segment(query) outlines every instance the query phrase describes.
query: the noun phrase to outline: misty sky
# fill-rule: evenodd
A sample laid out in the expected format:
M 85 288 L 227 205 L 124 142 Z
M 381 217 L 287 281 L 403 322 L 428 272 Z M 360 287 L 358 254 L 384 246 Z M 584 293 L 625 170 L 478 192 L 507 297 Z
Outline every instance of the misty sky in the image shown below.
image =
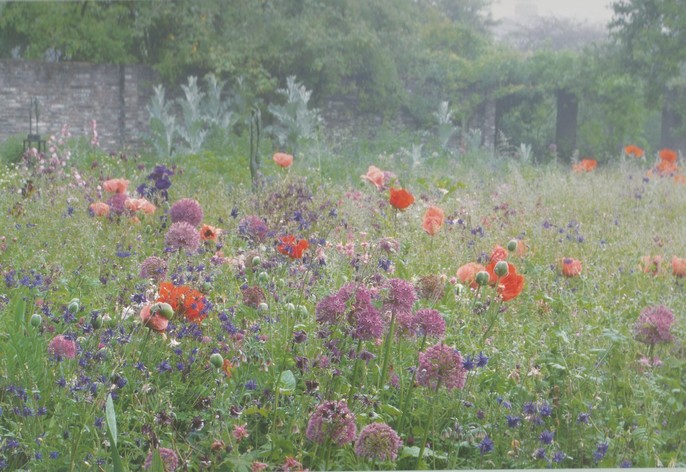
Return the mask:
M 611 19 L 612 13 L 610 6 L 612 0 L 493 0 L 492 5 L 492 11 L 495 19 L 514 16 L 518 4 L 528 4 L 535 7 L 539 16 L 554 16 L 570 18 L 580 21 L 598 22 L 605 23 Z

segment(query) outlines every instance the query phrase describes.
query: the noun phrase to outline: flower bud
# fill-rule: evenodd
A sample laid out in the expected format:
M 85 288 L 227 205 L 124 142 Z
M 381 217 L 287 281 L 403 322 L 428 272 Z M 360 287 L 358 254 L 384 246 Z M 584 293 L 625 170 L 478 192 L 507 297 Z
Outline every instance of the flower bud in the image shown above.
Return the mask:
M 268 312 L 269 308 L 268 304 L 264 302 L 263 302 L 258 305 L 258 311 L 262 313 Z
M 507 250 L 510 252 L 515 252 L 517 248 L 518 244 L 518 241 L 515 239 L 513 239 L 509 241 L 507 245 Z
M 216 368 L 220 368 L 223 366 L 224 360 L 221 354 L 217 353 L 213 353 L 210 357 L 210 363 Z
M 103 320 L 101 316 L 99 314 L 92 319 L 91 324 L 94 329 L 98 329 L 102 327 L 103 323 Z
M 476 275 L 475 280 L 478 285 L 483 286 L 487 284 L 488 284 L 490 277 L 487 271 L 479 271 Z
M 495 265 L 494 272 L 498 277 L 503 277 L 507 275 L 509 270 L 508 269 L 508 265 L 506 261 L 500 261 Z
M 254 256 L 252 260 L 252 267 L 259 266 L 261 262 L 261 258 L 258 256 Z
M 269 277 L 267 273 L 263 271 L 258 274 L 258 281 L 260 281 L 262 283 L 266 283 L 269 279 Z
M 293 313 L 295 310 L 295 306 L 294 304 L 289 302 L 289 303 L 286 304 L 285 307 L 286 312 L 291 313 Z
M 171 319 L 173 317 L 174 313 L 173 309 L 169 303 L 159 302 L 152 305 L 149 312 L 153 315 L 158 314 L 162 316 L 167 319 Z
M 69 303 L 67 307 L 68 311 L 72 314 L 76 313 L 80 308 L 80 300 L 77 298 L 73 298 Z
M 30 322 L 31 326 L 38 328 L 42 323 L 42 317 L 39 313 L 35 313 L 30 317 Z
M 306 317 L 308 314 L 308 310 L 305 306 L 301 305 L 298 305 L 297 307 L 297 311 L 298 315 L 302 317 Z

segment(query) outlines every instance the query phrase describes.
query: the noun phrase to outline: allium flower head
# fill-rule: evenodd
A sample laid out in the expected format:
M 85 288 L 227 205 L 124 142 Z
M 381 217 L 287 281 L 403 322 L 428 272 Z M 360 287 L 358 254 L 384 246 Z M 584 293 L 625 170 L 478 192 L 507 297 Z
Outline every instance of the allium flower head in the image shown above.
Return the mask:
M 264 220 L 257 216 L 250 215 L 241 219 L 238 226 L 239 232 L 241 235 L 257 243 L 264 242 L 268 234 L 269 230 Z
M 671 327 L 675 320 L 672 310 L 662 305 L 645 308 L 641 313 L 638 319 L 634 325 L 634 335 L 637 340 L 651 346 L 660 343 L 666 343 L 673 340 L 673 336 L 671 333 Z
M 415 332 L 420 336 L 425 335 L 429 337 L 433 337 L 440 338 L 445 332 L 445 321 L 442 315 L 436 309 L 420 309 L 415 314 L 413 320 L 413 327 Z
M 121 215 L 128 211 L 126 207 L 126 201 L 128 200 L 128 196 L 123 193 L 116 193 L 108 199 L 106 203 L 109 207 L 111 213 L 113 213 L 117 215 Z
M 171 449 L 161 447 L 157 449 L 159 453 L 163 463 L 165 472 L 173 472 L 177 469 L 179 462 L 177 454 Z M 144 469 L 148 470 L 152 466 L 153 454 L 154 450 L 150 450 L 145 460 L 144 465 Z
M 77 349 L 75 341 L 67 338 L 63 335 L 57 335 L 52 339 L 48 345 L 48 352 L 54 356 L 58 356 L 63 358 L 74 359 L 76 356 Z
M 412 312 L 412 307 L 417 300 L 417 296 L 413 285 L 411 282 L 398 278 L 388 279 L 386 286 L 386 294 L 383 301 L 383 311 L 385 312 L 389 311 L 394 314 Z
M 429 348 L 419 354 L 419 364 L 417 370 L 417 380 L 418 384 L 436 390 L 440 387 L 443 386 L 450 390 L 455 388 L 462 389 L 465 384 L 467 372 L 463 366 L 462 357 L 458 351 L 444 344 L 437 344 Z
M 196 200 L 189 198 L 184 198 L 174 203 L 170 209 L 170 216 L 173 223 L 180 222 L 185 222 L 195 227 L 201 223 L 204 215 L 201 205 Z
M 347 403 L 343 400 L 339 401 L 326 401 L 317 406 L 310 418 L 308 424 L 306 431 L 306 437 L 310 440 L 317 443 L 322 444 L 329 440 L 338 446 L 342 446 L 351 442 L 355 439 L 356 431 L 355 416 L 348 408 Z
M 354 339 L 369 340 L 379 338 L 383 333 L 383 321 L 381 315 L 378 310 L 370 304 L 362 308 L 354 310 L 352 320 L 350 320 L 354 330 L 352 335 Z
M 183 221 L 179 221 L 172 224 L 167 232 L 165 236 L 165 244 L 170 248 L 174 250 L 187 249 L 194 252 L 200 245 L 200 234 L 194 226 L 187 222 Z
M 165 279 L 167 272 L 167 264 L 165 260 L 156 256 L 148 256 L 142 263 L 140 269 L 140 278 L 151 279 L 157 283 Z
M 445 290 L 445 277 L 432 274 L 420 278 L 416 286 L 416 291 L 418 296 L 423 299 L 434 303 L 443 298 Z
M 372 423 L 362 429 L 355 445 L 355 452 L 358 457 L 372 460 L 385 461 L 395 461 L 399 450 L 402 446 L 402 441 L 396 432 L 391 427 L 384 423 Z
M 315 311 L 317 321 L 321 323 L 335 324 L 343 319 L 349 307 L 348 303 L 352 302 L 351 297 L 358 292 L 358 289 L 364 288 L 354 283 L 348 283 L 342 287 L 335 293 L 324 297 L 317 305 Z M 371 297 L 367 297 L 362 294 L 364 299 Z

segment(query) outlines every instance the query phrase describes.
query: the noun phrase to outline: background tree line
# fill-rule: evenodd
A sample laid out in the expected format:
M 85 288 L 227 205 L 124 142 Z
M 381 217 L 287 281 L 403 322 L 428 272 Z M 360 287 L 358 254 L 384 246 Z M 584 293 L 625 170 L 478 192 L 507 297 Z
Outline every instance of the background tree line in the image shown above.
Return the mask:
M 359 113 L 370 113 L 388 118 L 401 114 L 411 117 L 417 127 L 431 126 L 436 108 L 443 100 L 451 103 L 451 120 L 466 133 L 477 114 L 483 114 L 485 105 L 496 102 L 497 140 L 504 146 L 530 143 L 536 154 L 545 155 L 560 133 L 555 117 L 565 99 L 577 114 L 573 147 L 583 154 L 615 155 L 629 142 L 648 147 L 685 145 L 682 115 L 686 77 L 686 15 L 682 0 L 615 0 L 614 17 L 606 32 L 552 17 L 496 38 L 494 24 L 487 13 L 490 0 L 344 0 L 333 2 L 322 0 L 208 0 L 97 1 L 87 0 L 76 2 L 0 2 L 0 57 L 58 61 L 84 61 L 106 63 L 145 63 L 155 67 L 166 86 L 179 86 L 190 75 L 202 77 L 210 73 L 233 84 L 239 78 L 247 104 L 275 101 L 288 76 L 294 76 L 312 91 L 312 105 L 336 96 L 356 97 Z

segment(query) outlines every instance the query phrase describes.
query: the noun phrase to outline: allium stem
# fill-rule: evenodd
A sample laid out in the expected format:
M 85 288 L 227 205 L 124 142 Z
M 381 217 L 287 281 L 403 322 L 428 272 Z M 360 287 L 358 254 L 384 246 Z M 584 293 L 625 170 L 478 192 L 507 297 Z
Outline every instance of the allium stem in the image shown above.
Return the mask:
M 355 358 L 349 391 L 348 396 L 348 405 L 352 405 L 356 384 L 357 373 L 360 361 L 359 355 L 361 350 L 362 344 L 362 339 L 359 339 L 355 353 Z
M 382 368 L 379 380 L 378 386 L 379 390 L 383 388 L 387 371 L 390 354 L 391 345 L 395 327 L 395 313 L 392 313 L 391 320 L 389 325 L 389 329 L 384 343 L 384 356 L 382 364 Z
M 433 428 L 433 420 L 434 412 L 435 396 L 429 399 L 429 417 L 427 426 L 425 430 L 417 460 L 416 468 L 420 470 L 420 464 L 424 453 L 430 430 Z M 440 387 L 441 383 L 439 378 L 436 386 L 435 393 L 437 393 Z
M 398 431 L 402 431 L 404 424 L 404 420 L 409 410 L 410 404 L 413 394 L 414 386 L 417 370 L 418 369 L 414 369 L 409 383 L 407 392 L 405 398 L 404 405 L 402 411 L 401 417 L 398 424 Z M 422 339 L 418 352 L 421 352 L 424 348 L 427 336 L 425 333 Z M 419 363 L 417 360 L 417 366 Z

